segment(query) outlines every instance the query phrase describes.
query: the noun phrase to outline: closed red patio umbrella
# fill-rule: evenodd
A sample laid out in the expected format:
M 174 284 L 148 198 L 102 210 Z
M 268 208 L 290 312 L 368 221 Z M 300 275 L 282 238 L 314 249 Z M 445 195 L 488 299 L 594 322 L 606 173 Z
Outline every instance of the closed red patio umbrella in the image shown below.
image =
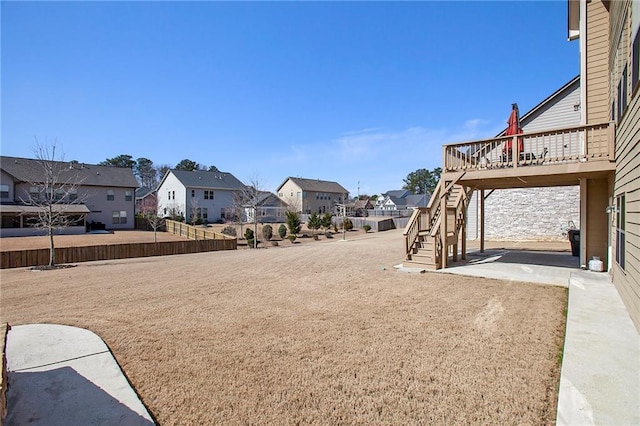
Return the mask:
M 511 136 L 523 133 L 520 123 L 519 111 L 517 103 L 512 104 L 512 109 L 511 113 L 507 122 L 508 126 L 505 135 L 507 136 Z M 503 151 L 503 161 L 510 161 L 512 158 L 512 139 L 510 138 L 504 142 Z M 524 149 L 524 145 L 523 138 L 518 138 L 518 152 L 522 153 Z

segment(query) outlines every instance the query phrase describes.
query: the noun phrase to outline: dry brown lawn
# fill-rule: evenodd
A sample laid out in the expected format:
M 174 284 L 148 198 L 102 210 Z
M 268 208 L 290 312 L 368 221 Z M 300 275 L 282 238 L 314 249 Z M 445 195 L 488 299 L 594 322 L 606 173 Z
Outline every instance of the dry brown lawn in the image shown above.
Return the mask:
M 558 354 L 563 341 L 566 290 L 562 288 L 431 273 L 406 275 L 391 268 L 403 258 L 401 231 L 359 235 L 344 243 L 337 239 L 263 249 L 85 263 L 73 268 L 43 272 L 20 269 L 0 271 L 1 320 L 12 324 L 57 323 L 89 328 L 104 339 L 148 408 L 161 424 L 308 424 L 450 424 L 455 423 L 554 424 L 559 376 Z

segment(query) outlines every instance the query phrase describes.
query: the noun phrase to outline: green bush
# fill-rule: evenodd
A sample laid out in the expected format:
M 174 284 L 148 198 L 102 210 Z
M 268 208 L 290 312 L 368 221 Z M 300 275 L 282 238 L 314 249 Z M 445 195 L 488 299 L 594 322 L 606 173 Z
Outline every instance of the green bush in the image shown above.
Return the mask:
M 248 228 L 247 228 L 244 233 L 244 236 L 247 241 L 255 239 L 254 238 L 254 233 L 252 229 Z M 250 245 L 253 246 L 253 243 Z
M 319 216 L 314 212 L 311 215 L 307 221 L 307 227 L 313 231 L 313 232 L 315 236 L 316 231 L 321 227 L 322 222 L 322 218 Z
M 291 243 L 294 243 L 297 238 L 298 237 L 294 234 L 289 234 L 287 238 L 289 239 Z
M 345 230 L 348 231 L 352 230 L 353 229 L 353 225 L 352 221 L 348 218 L 345 218 L 344 221 L 343 225 Z
M 234 226 L 227 226 L 220 232 L 223 234 L 235 237 L 237 236 L 237 232 Z
M 271 240 L 271 239 L 273 235 L 273 231 L 271 225 L 267 225 L 269 224 L 262 226 L 262 232 L 263 236 L 267 241 Z
M 371 226 L 367 224 L 366 224 L 362 227 L 363 229 L 366 233 L 370 231 L 371 230 Z
M 287 211 L 286 214 L 286 218 L 287 226 L 289 230 L 289 233 L 295 235 L 299 233 L 301 229 L 301 223 L 297 213 L 295 212 Z
M 283 224 L 281 224 L 278 229 L 278 234 L 281 239 L 285 239 L 284 238 L 286 235 L 286 226 Z
M 332 215 L 328 212 L 324 214 L 321 219 L 321 227 L 327 230 L 332 226 Z
M 251 239 L 247 239 L 247 244 L 249 248 L 253 248 L 254 247 L 254 243 L 255 241 L 252 237 Z

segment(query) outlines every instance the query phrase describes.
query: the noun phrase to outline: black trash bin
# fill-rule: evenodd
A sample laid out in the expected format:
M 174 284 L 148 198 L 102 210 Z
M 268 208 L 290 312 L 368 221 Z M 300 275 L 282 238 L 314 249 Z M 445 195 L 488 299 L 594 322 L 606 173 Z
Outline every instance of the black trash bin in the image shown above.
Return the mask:
M 573 229 L 568 231 L 568 236 L 571 246 L 572 255 L 575 256 L 579 256 L 580 246 L 580 231 L 578 230 Z

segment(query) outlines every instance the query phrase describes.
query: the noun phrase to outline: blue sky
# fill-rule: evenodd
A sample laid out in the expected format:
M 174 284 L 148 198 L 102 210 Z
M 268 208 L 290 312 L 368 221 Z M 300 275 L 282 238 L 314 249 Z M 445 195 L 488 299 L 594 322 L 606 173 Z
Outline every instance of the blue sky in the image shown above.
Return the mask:
M 8 156 L 33 157 L 35 141 L 56 141 L 66 160 L 96 163 L 121 154 L 150 158 L 156 164 L 174 164 L 186 158 L 230 172 L 245 182 L 257 178 L 265 189 L 274 190 L 288 175 L 337 181 L 351 192 L 372 194 L 400 188 L 407 174 L 419 168 L 431 169 L 441 165 L 442 144 L 493 136 L 503 129 L 514 101 L 523 114 L 579 73 L 578 43 L 567 41 L 567 1 L 505 2 L 1 2 L 1 153 Z

